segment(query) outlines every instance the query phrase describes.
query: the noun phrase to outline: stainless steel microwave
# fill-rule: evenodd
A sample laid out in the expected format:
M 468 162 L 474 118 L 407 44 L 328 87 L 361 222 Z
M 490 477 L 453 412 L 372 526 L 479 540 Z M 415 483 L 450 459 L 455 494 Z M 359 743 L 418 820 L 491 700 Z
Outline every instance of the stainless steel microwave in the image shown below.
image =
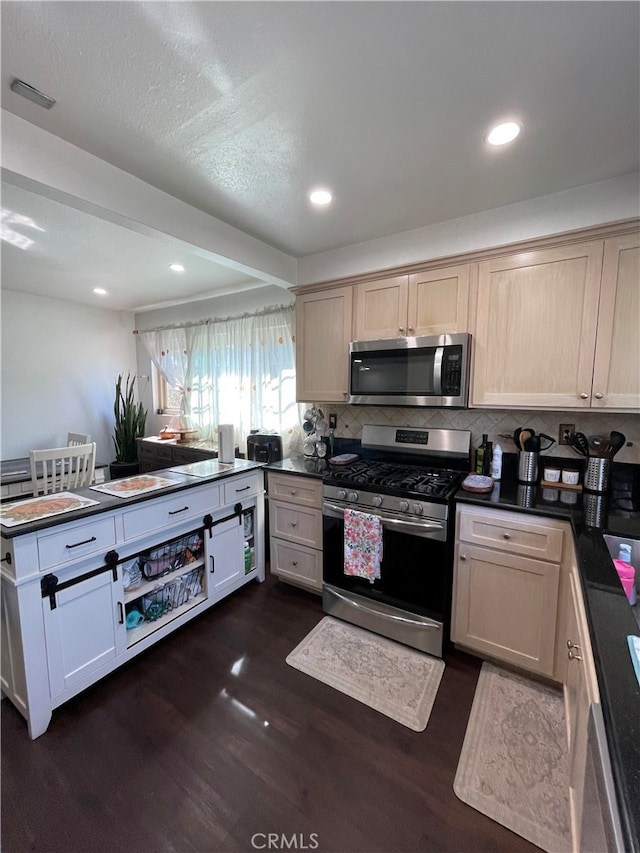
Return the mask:
M 348 403 L 370 405 L 449 407 L 466 408 L 468 400 L 471 337 L 467 332 L 448 335 L 410 337 L 373 341 L 356 341 L 349 345 L 349 390 Z

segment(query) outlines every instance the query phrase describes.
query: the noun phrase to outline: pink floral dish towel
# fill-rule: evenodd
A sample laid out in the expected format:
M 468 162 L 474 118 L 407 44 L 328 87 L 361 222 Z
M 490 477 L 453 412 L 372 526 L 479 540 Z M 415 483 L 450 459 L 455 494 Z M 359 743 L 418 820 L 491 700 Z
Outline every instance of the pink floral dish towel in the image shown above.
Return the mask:
M 362 577 L 372 582 L 380 577 L 380 563 L 382 559 L 382 524 L 380 518 L 372 514 L 360 512 L 355 510 L 344 509 L 344 573 L 348 575 Z

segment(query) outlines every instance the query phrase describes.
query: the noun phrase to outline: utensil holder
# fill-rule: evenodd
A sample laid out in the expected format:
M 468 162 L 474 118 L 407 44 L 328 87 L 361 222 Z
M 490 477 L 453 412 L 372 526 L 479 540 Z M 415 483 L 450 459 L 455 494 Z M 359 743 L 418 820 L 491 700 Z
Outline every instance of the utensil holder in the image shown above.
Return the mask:
M 583 486 L 585 490 L 596 493 L 603 493 L 608 491 L 610 483 L 611 465 L 611 460 L 604 457 L 589 457 L 587 463 Z
M 519 453 L 518 466 L 518 481 L 522 483 L 536 483 L 538 476 L 538 456 L 537 452 L 529 451 L 522 451 Z

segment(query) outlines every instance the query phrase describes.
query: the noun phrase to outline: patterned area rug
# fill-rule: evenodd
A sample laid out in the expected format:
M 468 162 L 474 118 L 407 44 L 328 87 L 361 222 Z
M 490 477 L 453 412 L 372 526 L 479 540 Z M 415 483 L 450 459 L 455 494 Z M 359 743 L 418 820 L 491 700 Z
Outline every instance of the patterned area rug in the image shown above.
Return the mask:
M 481 670 L 454 783 L 454 790 L 459 799 L 550 853 L 562 853 L 571 849 L 568 760 L 563 698 L 560 691 L 484 662 Z
M 289 665 L 363 703 L 415 731 L 425 730 L 445 666 L 443 661 L 332 617 L 324 617 L 321 621 L 285 659 Z

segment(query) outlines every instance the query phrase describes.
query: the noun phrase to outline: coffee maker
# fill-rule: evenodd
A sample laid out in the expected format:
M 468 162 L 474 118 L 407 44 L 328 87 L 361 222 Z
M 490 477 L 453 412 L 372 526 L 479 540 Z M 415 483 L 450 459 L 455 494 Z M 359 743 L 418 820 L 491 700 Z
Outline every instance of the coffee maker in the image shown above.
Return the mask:
M 282 460 L 282 441 L 280 436 L 272 434 L 261 434 L 253 431 L 247 438 L 247 459 L 260 462 L 267 464 Z

